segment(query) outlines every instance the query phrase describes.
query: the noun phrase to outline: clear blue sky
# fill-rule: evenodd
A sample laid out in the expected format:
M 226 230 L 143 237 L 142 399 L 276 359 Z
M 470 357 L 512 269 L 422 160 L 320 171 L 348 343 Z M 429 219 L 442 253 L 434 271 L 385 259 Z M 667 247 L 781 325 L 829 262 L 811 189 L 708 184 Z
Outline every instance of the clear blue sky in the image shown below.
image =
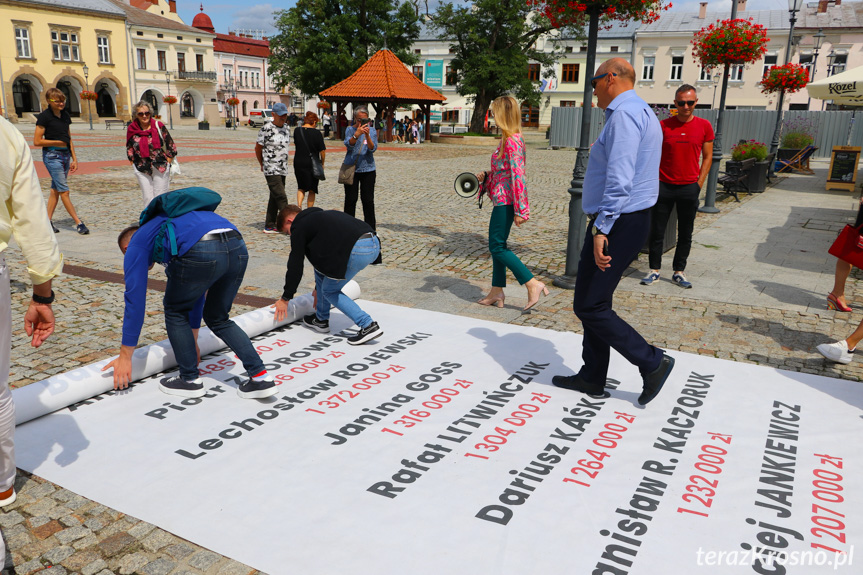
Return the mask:
M 270 3 L 258 3 L 247 6 L 238 6 L 238 3 L 203 2 L 204 11 L 212 20 L 217 33 L 227 33 L 231 28 L 263 29 L 267 35 L 274 32 L 275 11 L 289 8 L 295 5 L 295 0 L 283 0 Z M 748 0 L 747 10 L 787 10 L 788 5 L 787 0 Z M 200 8 L 201 1 L 178 0 L 178 12 L 186 23 L 190 24 Z M 689 0 L 678 2 L 672 1 L 672 11 L 688 11 L 697 12 L 699 8 L 699 0 Z M 709 11 L 727 11 L 730 15 L 731 0 L 710 0 L 708 6 Z

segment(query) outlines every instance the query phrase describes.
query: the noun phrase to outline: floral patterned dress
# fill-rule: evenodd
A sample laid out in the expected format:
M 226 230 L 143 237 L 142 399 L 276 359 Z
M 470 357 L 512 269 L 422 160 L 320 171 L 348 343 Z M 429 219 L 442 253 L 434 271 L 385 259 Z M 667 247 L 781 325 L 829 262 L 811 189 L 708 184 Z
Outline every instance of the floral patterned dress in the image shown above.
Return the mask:
M 499 157 L 500 144 L 491 157 L 491 165 L 489 195 L 495 206 L 504 205 L 513 205 L 515 215 L 521 217 L 525 220 L 529 220 L 529 207 L 525 181 L 525 144 L 521 133 L 517 133 L 509 137 L 503 145 L 503 157 Z
M 165 173 L 170 165 L 171 161 L 165 152 L 166 148 L 170 150 L 171 158 L 176 157 L 178 153 L 174 142 L 165 125 L 159 122 L 160 136 L 162 140 L 162 146 L 154 148 L 151 141 L 150 155 L 146 158 L 141 155 L 140 144 L 141 137 L 136 135 L 129 138 L 127 142 L 127 157 L 133 164 L 137 170 L 143 173 L 152 174 L 152 169 L 155 168 L 161 173 Z

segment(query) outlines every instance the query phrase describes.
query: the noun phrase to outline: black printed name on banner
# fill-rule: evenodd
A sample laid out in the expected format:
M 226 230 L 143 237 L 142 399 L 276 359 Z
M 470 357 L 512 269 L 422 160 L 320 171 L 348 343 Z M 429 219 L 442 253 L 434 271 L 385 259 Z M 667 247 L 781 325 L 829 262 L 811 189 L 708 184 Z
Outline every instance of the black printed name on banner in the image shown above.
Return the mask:
M 630 499 L 628 508 L 618 508 L 615 512 L 626 517 L 618 522 L 616 531 L 604 529 L 599 532 L 604 537 L 610 536 L 615 542 L 607 544 L 591 575 L 627 575 L 632 566 L 654 514 L 658 509 L 668 485 L 659 479 L 644 474 Z M 691 372 L 667 421 L 670 427 L 662 428 L 661 433 L 675 439 L 671 441 L 661 436 L 654 442 L 653 449 L 681 454 L 700 414 L 697 408 L 701 407 L 715 375 L 703 375 Z M 642 470 L 661 476 L 673 476 L 678 459 L 673 458 L 667 463 L 653 459 L 644 461 Z
M 797 443 L 799 439 L 801 405 L 789 405 L 774 399 L 762 460 L 759 482 L 770 487 L 758 488 L 754 505 L 772 511 L 778 520 L 790 520 L 792 513 L 792 501 L 797 458 Z M 764 574 L 784 575 L 787 571 L 785 564 L 787 556 L 782 550 L 789 547 L 792 538 L 801 541 L 805 540 L 803 535 L 796 531 L 771 518 L 775 524 L 757 520 L 753 518 L 746 518 L 746 524 L 756 525 L 759 530 L 754 536 L 761 546 L 751 544 L 747 542 L 741 543 L 740 547 L 755 554 L 750 564 L 755 573 Z
M 522 471 L 512 470 L 508 473 L 516 476 L 498 497 L 499 504 L 491 504 L 482 508 L 474 517 L 502 525 L 507 525 L 514 515 L 513 506 L 523 505 L 547 475 L 548 476 L 569 450 L 570 446 L 550 442 L 544 448 Z M 556 428 L 550 438 L 574 442 L 583 434 L 585 429 L 593 420 L 605 404 L 605 400 L 591 401 L 582 397 L 576 407 L 570 409 L 564 408 L 568 415 L 561 420 L 565 428 Z M 528 484 L 525 480 L 534 482 Z
M 350 380 L 389 359 L 394 355 L 433 335 L 418 332 L 403 337 L 396 342 L 347 365 L 345 369 L 332 372 L 326 379 L 292 395 L 286 395 L 281 398 L 293 404 L 299 404 L 315 398 L 321 393 L 335 387 L 344 381 Z M 332 350 L 325 356 L 309 359 L 314 352 L 320 352 L 348 337 L 341 335 L 332 335 L 291 353 L 287 357 L 276 358 L 266 365 L 267 370 L 276 371 L 299 362 L 304 363 L 289 368 L 290 373 L 277 373 L 275 377 L 277 384 L 281 385 L 295 378 L 293 374 L 304 374 L 345 354 L 344 351 Z M 161 421 L 192 406 L 200 404 L 206 399 L 216 397 L 226 389 L 217 385 L 208 389 L 208 394 L 201 398 L 189 398 L 173 403 L 169 402 L 163 403 L 161 407 L 149 410 L 143 414 Z M 247 378 L 238 376 L 229 376 L 224 379 L 225 383 L 239 385 Z M 389 376 L 387 372 L 396 372 L 400 366 L 383 366 L 384 378 Z M 138 385 L 145 382 L 160 379 L 164 372 L 142 380 Z M 225 350 L 205 356 L 202 360 L 218 356 Z M 283 326 L 269 333 L 286 331 L 290 326 Z M 223 359 L 219 361 L 234 363 L 231 360 Z M 92 399 L 81 404 L 92 404 Z M 267 346 L 267 352 L 272 350 L 271 346 Z M 113 395 L 112 391 L 104 395 Z M 93 400 L 102 399 L 98 397 Z
M 447 427 L 447 431 L 455 435 L 439 434 L 436 438 L 459 444 L 474 431 L 458 426 L 480 427 L 483 421 L 488 420 L 502 408 L 537 375 L 549 365 L 530 362 L 508 377 L 507 381 L 498 385 L 498 390 L 491 392 L 484 392 L 487 396 L 467 413 Z M 402 468 L 391 476 L 391 481 L 379 481 L 370 486 L 367 491 L 392 499 L 405 491 L 406 487 L 421 478 L 424 472 L 431 470 L 428 465 L 439 461 L 453 449 L 439 444 L 425 444 L 427 450 L 416 457 L 417 461 L 405 459 L 401 461 Z

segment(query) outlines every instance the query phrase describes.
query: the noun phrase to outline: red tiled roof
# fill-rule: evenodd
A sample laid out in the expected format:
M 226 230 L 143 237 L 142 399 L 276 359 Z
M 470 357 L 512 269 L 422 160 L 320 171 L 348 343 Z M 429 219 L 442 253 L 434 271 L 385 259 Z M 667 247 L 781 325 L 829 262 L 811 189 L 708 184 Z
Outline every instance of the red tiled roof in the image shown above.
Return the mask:
M 265 40 L 260 40 L 233 35 L 217 33 L 214 42 L 214 51 L 218 52 L 252 56 L 266 58 L 270 56 L 269 41 Z
M 348 78 L 320 92 L 320 96 L 329 99 L 382 100 L 398 100 L 422 103 L 440 103 L 446 100 L 444 96 L 421 81 L 389 50 L 381 49 Z
M 125 3 L 123 0 L 108 0 L 112 3 L 125 11 L 128 23 L 133 25 L 195 33 L 201 34 L 207 32 L 172 20 Z M 151 6 L 150 2 L 145 2 L 144 6 Z

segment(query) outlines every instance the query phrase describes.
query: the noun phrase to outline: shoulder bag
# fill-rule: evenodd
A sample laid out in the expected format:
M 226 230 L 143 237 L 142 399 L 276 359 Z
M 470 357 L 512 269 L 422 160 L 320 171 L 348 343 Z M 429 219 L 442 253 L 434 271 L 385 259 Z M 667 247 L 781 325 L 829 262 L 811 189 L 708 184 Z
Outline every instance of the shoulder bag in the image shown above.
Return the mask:
M 358 155 L 353 164 L 344 163 L 340 166 L 338 178 L 337 182 L 340 184 L 349 185 L 353 185 L 356 168 L 356 164 L 359 158 Z
M 828 253 L 859 268 L 863 268 L 863 237 L 861 237 L 861 227 L 854 227 L 847 224 L 829 249 Z
M 300 133 L 311 159 L 312 165 L 312 173 L 314 178 L 320 181 L 324 181 L 326 179 L 324 169 L 321 160 L 317 155 L 313 154 L 307 142 L 304 132 L 305 128 L 303 127 L 299 127 Z

